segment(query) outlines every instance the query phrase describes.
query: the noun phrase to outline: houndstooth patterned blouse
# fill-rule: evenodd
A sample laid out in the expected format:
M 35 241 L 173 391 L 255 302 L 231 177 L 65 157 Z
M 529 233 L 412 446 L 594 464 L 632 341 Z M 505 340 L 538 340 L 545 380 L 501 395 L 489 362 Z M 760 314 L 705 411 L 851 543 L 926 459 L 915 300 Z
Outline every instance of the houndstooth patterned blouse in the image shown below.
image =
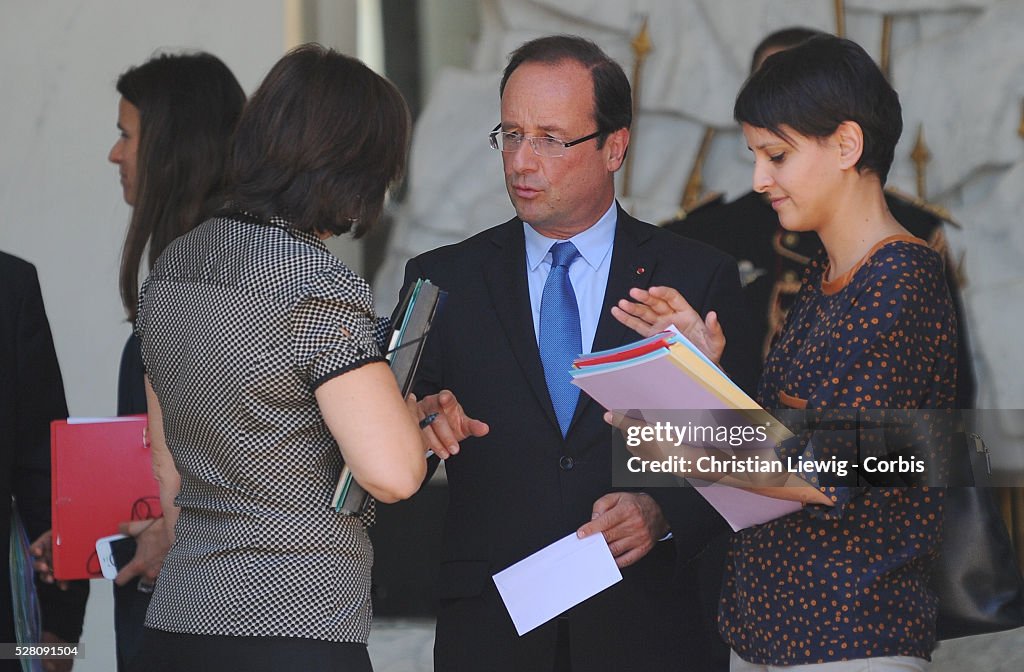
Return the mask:
M 371 616 L 370 579 L 373 551 L 362 521 L 331 510 L 329 501 L 342 466 L 341 454 L 319 411 L 313 391 L 326 380 L 381 358 L 375 332 L 378 328 L 368 285 L 334 257 L 315 235 L 291 230 L 283 219 L 261 221 L 241 214 L 212 219 L 168 246 L 142 287 L 137 325 L 147 372 L 161 405 L 167 442 L 181 477 L 176 540 L 164 564 L 145 623 L 149 627 L 179 633 L 242 636 L 285 636 L 366 643 Z

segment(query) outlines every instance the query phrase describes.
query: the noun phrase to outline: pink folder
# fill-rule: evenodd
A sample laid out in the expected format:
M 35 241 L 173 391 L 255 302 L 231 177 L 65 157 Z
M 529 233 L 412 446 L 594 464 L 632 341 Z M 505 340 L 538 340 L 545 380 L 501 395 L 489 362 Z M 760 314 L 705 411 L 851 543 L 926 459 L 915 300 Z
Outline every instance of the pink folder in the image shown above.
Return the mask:
M 572 372 L 573 382 L 606 409 L 626 412 L 641 409 L 647 422 L 671 421 L 680 417 L 680 411 L 704 412 L 709 419 L 750 417 L 752 422 L 770 421 L 781 432 L 789 432 L 744 393 L 677 331 L 673 329 L 622 348 L 581 356 Z M 801 503 L 773 498 L 743 489 L 687 478 L 735 531 L 772 520 L 800 509 Z M 781 437 L 776 434 L 770 437 L 769 445 Z M 677 349 L 674 357 L 670 343 Z

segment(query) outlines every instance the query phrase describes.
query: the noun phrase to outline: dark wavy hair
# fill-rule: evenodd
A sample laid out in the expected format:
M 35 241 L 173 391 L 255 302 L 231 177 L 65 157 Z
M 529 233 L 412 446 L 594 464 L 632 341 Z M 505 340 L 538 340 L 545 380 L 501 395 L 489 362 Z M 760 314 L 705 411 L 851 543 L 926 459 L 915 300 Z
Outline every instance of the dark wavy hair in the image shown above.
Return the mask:
M 392 84 L 358 60 L 314 43 L 293 49 L 276 63 L 249 101 L 238 126 L 231 166 L 233 204 L 262 218 L 285 217 L 296 230 L 337 235 L 352 231 L 356 238 L 367 232 L 381 217 L 386 190 L 404 175 L 411 129 L 409 111 L 400 93 Z
M 594 117 L 599 135 L 596 143 L 600 149 L 608 135 L 622 128 L 629 129 L 632 121 L 632 101 L 630 84 L 621 66 L 592 41 L 574 35 L 554 35 L 535 39 L 523 44 L 512 53 L 503 74 L 499 87 L 499 95 L 503 95 L 509 77 L 522 63 L 535 62 L 553 65 L 565 61 L 573 61 L 587 68 L 591 72 L 594 94 Z
M 879 68 L 863 48 L 852 41 L 828 35 L 811 38 L 790 49 L 771 55 L 749 78 L 739 93 L 734 106 L 734 117 L 737 122 L 767 129 L 783 138 L 790 139 L 781 127 L 786 126 L 801 135 L 818 139 L 829 137 L 843 121 L 855 121 L 863 131 L 863 152 L 856 166 L 859 172 L 870 171 L 876 174 L 884 186 L 894 157 L 895 148 L 902 131 L 902 117 L 899 99 Z
M 753 51 L 750 68 L 751 74 L 755 71 L 763 59 L 766 52 L 770 50 L 784 50 L 792 48 L 813 37 L 830 34 L 817 29 L 799 26 L 793 26 L 775 31 L 764 37 L 758 44 Z
M 121 298 L 130 320 L 134 321 L 137 312 L 139 270 L 146 246 L 150 268 L 170 242 L 198 225 L 223 204 L 225 188 L 225 169 L 230 150 L 232 135 L 245 101 L 244 91 L 228 67 L 216 57 L 206 52 L 158 55 L 143 64 L 129 69 L 118 78 L 116 88 L 122 97 L 138 109 L 140 117 L 139 142 L 137 153 L 137 193 L 121 257 L 119 283 Z

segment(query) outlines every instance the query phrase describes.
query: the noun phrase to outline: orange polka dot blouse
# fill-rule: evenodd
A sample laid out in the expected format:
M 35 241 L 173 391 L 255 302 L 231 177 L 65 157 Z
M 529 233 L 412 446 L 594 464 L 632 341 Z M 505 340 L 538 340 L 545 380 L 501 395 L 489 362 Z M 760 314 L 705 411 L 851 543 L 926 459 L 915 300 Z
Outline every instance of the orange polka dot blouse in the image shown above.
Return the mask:
M 837 502 L 834 508 L 814 506 L 734 535 L 719 611 L 719 629 L 724 639 L 744 660 L 763 665 L 794 665 L 884 656 L 910 656 L 929 659 L 935 640 L 936 599 L 927 586 L 927 575 L 941 535 L 941 490 L 927 487 L 855 487 L 818 484 Z M 882 240 L 849 272 L 828 282 L 824 253 L 808 266 L 800 292 L 766 364 L 759 389 L 759 401 L 765 408 L 854 409 L 952 409 L 955 400 L 957 327 L 940 256 L 915 237 L 897 236 Z

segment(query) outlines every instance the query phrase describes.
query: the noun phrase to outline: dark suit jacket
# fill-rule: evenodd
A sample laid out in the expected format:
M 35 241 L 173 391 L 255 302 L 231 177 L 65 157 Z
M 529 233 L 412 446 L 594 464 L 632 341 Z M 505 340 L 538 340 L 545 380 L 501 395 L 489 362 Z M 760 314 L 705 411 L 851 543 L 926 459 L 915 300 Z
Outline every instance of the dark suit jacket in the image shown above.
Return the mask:
M 593 502 L 611 491 L 611 430 L 602 420 L 603 408 L 582 393 L 566 439 L 562 438 L 545 384 L 534 333 L 528 289 L 522 222 L 516 218 L 460 243 L 428 252 L 408 262 L 405 283 L 426 277 L 449 293 L 430 335 L 420 370 L 419 395 L 446 388 L 453 391 L 470 415 L 490 423 L 488 436 L 464 441 L 459 455 L 446 462 L 449 498 L 439 583 L 440 604 L 435 645 L 435 670 L 550 671 L 554 658 L 557 625 L 554 620 L 519 638 L 491 580 L 491 575 L 571 532 L 590 519 Z M 591 671 L 725 669 L 708 661 L 723 661 L 724 644 L 718 639 L 711 616 L 700 605 L 695 587 L 701 580 L 720 587 L 720 566 L 712 577 L 697 576 L 681 563 L 697 556 L 710 538 L 724 530 L 724 523 L 693 489 L 675 487 L 649 491 L 661 505 L 674 531 L 674 543 L 662 542 L 641 561 L 623 571 L 624 580 L 568 612 L 573 669 Z M 717 310 L 729 340 L 723 366 L 746 387 L 752 384 L 756 352 L 743 341 L 743 315 L 736 264 L 724 254 L 635 220 L 619 208 L 609 279 L 593 347 L 597 351 L 639 339 L 610 315 L 610 307 L 634 286 L 668 285 L 678 288 L 699 312 Z
M 64 389 L 35 269 L 30 263 L 0 252 L 0 642 L 14 642 L 9 571 L 9 543 L 12 494 L 16 499 L 30 542 L 50 527 L 50 421 L 67 417 Z M 77 642 L 81 631 L 88 582 L 74 582 L 71 592 L 63 593 L 52 586 L 38 584 L 43 615 L 43 627 L 68 641 Z
M 135 578 L 124 586 L 114 586 L 114 616 L 117 669 L 122 672 L 131 668 L 130 661 L 134 660 L 141 649 L 145 618 L 152 594 L 138 591 L 139 578 Z M 147 410 L 145 390 L 145 370 L 141 355 L 140 342 L 134 333 L 129 336 L 123 349 L 119 367 L 117 397 L 117 415 L 145 414 Z

